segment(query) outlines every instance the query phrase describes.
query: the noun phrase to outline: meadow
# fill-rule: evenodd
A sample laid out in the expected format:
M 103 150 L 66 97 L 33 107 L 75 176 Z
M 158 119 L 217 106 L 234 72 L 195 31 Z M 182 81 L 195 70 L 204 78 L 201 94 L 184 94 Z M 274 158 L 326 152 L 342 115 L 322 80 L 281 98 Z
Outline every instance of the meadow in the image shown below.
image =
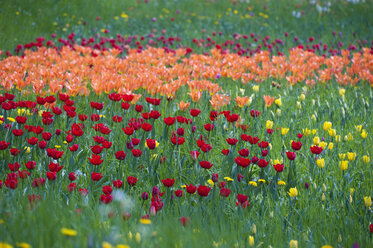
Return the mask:
M 0 247 L 292 247 L 373 247 L 373 223 L 372 199 L 373 193 L 372 139 L 373 61 L 373 5 L 371 1 L 224 1 L 191 0 L 187 1 L 84 1 L 28 1 L 4 1 L 0 3 L 0 237 Z

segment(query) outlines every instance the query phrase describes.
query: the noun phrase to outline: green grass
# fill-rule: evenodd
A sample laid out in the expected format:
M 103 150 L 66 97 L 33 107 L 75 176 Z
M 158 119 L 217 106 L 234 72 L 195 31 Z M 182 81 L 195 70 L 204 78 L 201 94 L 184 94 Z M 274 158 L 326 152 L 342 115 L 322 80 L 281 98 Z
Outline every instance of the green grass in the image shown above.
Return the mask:
M 249 185 L 250 171 L 236 167 L 234 160 L 240 148 L 250 148 L 250 157 L 261 154 L 259 148 L 240 141 L 236 147 L 229 147 L 225 139 L 231 137 L 239 138 L 243 131 L 228 124 L 221 115 L 213 133 L 209 135 L 201 126 L 209 122 L 210 96 L 205 92 L 199 103 L 191 103 L 191 108 L 199 108 L 203 113 L 193 121 L 198 130 L 194 135 L 186 124 L 186 143 L 178 148 L 170 143 L 171 132 L 177 128 L 165 129 L 162 117 L 182 115 L 190 116 L 179 111 L 176 104 L 182 100 L 191 102 L 186 85 L 181 88 L 172 102 L 163 97 L 158 110 L 163 114 L 159 120 L 154 121 L 154 133 L 148 135 L 160 142 L 159 147 L 152 152 L 144 148 L 145 135 L 139 136 L 142 140 L 140 147 L 144 152 L 141 159 L 134 159 L 129 151 L 125 160 L 119 164 L 114 155 L 115 151 L 124 150 L 129 139 L 121 130 L 130 117 L 140 117 L 132 108 L 125 114 L 118 104 L 110 102 L 106 94 L 74 97 L 77 113 L 89 115 L 94 112 L 89 106 L 90 101 L 106 103 L 100 114 L 107 116 L 99 122 L 106 123 L 113 131 L 108 137 L 114 146 L 103 153 L 104 163 L 95 168 L 87 160 L 91 156 L 92 136 L 97 135 L 90 120 L 86 121 L 85 135 L 75 141 L 80 144 L 79 153 L 72 154 L 63 142 L 67 135 L 53 136 L 48 147 L 60 146 L 66 152 L 60 162 L 64 167 L 64 176 L 60 171 L 56 181 L 47 181 L 45 187 L 35 188 L 31 186 L 33 178 L 45 177 L 50 160 L 40 149 L 32 148 L 31 153 L 12 158 L 8 151 L 0 151 L 0 179 L 4 181 L 9 170 L 8 163 L 18 161 L 23 169 L 25 160 L 35 160 L 38 166 L 27 179 L 19 180 L 18 188 L 12 191 L 4 185 L 0 192 L 0 241 L 12 244 L 27 242 L 33 247 L 102 247 L 105 241 L 112 245 L 125 244 L 134 247 L 250 247 L 249 236 L 254 236 L 254 247 L 289 247 L 290 240 L 298 240 L 298 247 L 321 247 L 328 244 L 334 247 L 352 247 L 356 242 L 362 247 L 373 247 L 369 225 L 373 220 L 373 210 L 365 206 L 364 197 L 373 196 L 373 121 L 373 89 L 367 82 L 360 82 L 356 87 L 348 86 L 344 98 L 339 95 L 340 86 L 334 80 L 329 84 L 318 84 L 312 89 L 299 84 L 289 87 L 285 81 L 280 81 L 281 88 L 272 87 L 272 78 L 261 83 L 257 94 L 252 90 L 252 82 L 244 85 L 227 78 L 216 80 L 232 97 L 232 103 L 222 109 L 238 113 L 250 127 L 248 134 L 270 140 L 271 146 L 267 160 L 284 159 L 285 170 L 277 176 L 271 164 L 265 169 L 254 168 L 251 180 L 266 179 L 266 183 L 258 183 L 257 187 Z M 331 1 L 330 12 L 321 14 L 307 1 L 252 1 L 248 4 L 239 2 L 235 5 L 230 1 L 149 1 L 148 5 L 141 1 L 106 0 L 84 1 L 41 1 L 0 1 L 0 50 L 13 50 L 17 44 L 24 44 L 42 36 L 49 38 L 52 33 L 65 38 L 74 31 L 79 39 L 97 34 L 115 38 L 115 34 L 130 35 L 146 35 L 156 28 L 159 35 L 163 28 L 168 36 L 178 36 L 183 39 L 182 44 L 191 46 L 193 38 L 204 38 L 213 31 L 223 31 L 220 41 L 232 39 L 232 33 L 269 35 L 273 38 L 283 38 L 286 31 L 290 36 L 284 46 L 288 48 L 294 46 L 293 35 L 304 41 L 311 36 L 325 43 L 335 44 L 338 40 L 348 44 L 358 39 L 371 41 L 373 37 L 372 0 L 360 5 L 341 1 Z M 207 199 L 184 192 L 183 198 L 171 200 L 170 190 L 163 186 L 160 179 L 172 178 L 176 180 L 173 191 L 186 184 L 206 184 L 212 173 L 218 173 L 220 182 L 227 175 L 235 180 L 226 184 L 232 191 L 229 198 L 221 198 L 216 183 Z M 163 209 L 149 219 L 153 222 L 149 225 L 139 223 L 140 217 L 149 214 L 150 198 L 144 203 L 140 197 L 143 191 L 150 193 L 155 184 L 165 193 Z M 108 205 L 99 202 L 102 186 L 111 184 L 114 179 L 125 179 L 130 175 L 140 179 L 132 189 L 124 181 L 124 188 L 113 193 L 115 200 Z M 195 141 L 203 133 L 214 147 L 210 153 L 200 155 L 200 159 L 215 163 L 211 170 L 204 172 L 190 156 L 190 151 L 198 149 Z M 325 169 L 316 167 L 315 156 L 309 152 L 315 135 L 335 146 L 319 155 L 325 159 Z M 302 138 L 303 146 L 292 166 L 283 151 L 291 150 L 290 144 L 305 127 L 318 132 Z M 88 188 L 90 194 L 82 198 L 78 192 L 68 193 L 68 172 L 79 170 L 82 174 L 77 180 L 78 188 Z M 11 147 L 23 148 L 26 143 L 25 137 L 15 138 L 0 124 L 0 140 L 11 142 Z M 293 165 L 297 171 L 296 187 L 300 194 L 295 198 L 288 197 L 288 174 Z M 53 133 L 57 127 L 66 132 L 73 122 L 80 122 L 77 118 L 71 119 L 55 117 L 53 125 L 46 128 Z M 239 108 L 233 105 L 233 97 L 240 94 L 242 88 L 247 96 L 254 94 L 253 101 L 249 107 Z M 357 158 L 349 163 L 348 170 L 342 172 L 339 167 L 339 153 L 356 152 Z M 283 106 L 264 107 L 263 95 L 281 96 Z M 325 121 L 330 121 L 341 138 L 339 142 L 322 129 Z M 246 194 L 251 205 L 245 209 L 235 205 L 237 194 Z M 98 170 L 105 175 L 99 182 L 92 183 L 90 173 L 94 170 Z M 60 233 L 61 227 L 77 230 L 77 237 L 67 237 Z M 28 115 L 28 124 L 42 125 L 41 117 Z M 31 208 L 28 197 L 32 194 L 40 195 L 42 199 Z M 35 95 L 23 96 L 14 89 L 16 100 L 35 100 Z M 268 119 L 274 122 L 274 134 L 268 135 L 265 126 Z M 251 108 L 263 112 L 255 120 L 248 115 Z M 122 124 L 113 123 L 112 115 L 122 115 L 125 119 Z M 368 133 L 367 139 L 363 139 L 356 125 L 361 125 Z M 222 156 L 221 149 L 235 149 L 235 155 Z M 190 217 L 190 222 L 185 228 L 179 221 L 179 217 Z M 0 108 L 0 115 L 17 117 L 16 111 L 8 113 Z M 292 10 L 305 12 L 300 19 L 292 15 Z M 138 103 L 145 105 L 145 111 L 151 111 L 143 96 Z M 276 186 L 277 179 L 287 181 L 287 186 Z M 237 182 L 237 172 L 245 176 L 244 182 Z M 343 32 L 342 38 L 332 36 L 332 31 Z M 281 135 L 282 126 L 290 129 L 286 136 Z M 167 158 L 162 165 L 157 161 L 162 154 Z M 350 142 L 343 138 L 350 133 L 354 137 Z M 135 92 L 148 97 L 144 88 Z M 298 98 L 303 92 L 307 96 L 302 103 Z M 128 212 L 132 216 L 125 221 L 122 215 Z M 370 156 L 370 162 L 365 163 L 362 156 Z M 141 164 L 145 166 L 143 172 L 136 169 Z M 103 34 L 103 28 L 111 30 L 109 34 Z M 157 158 L 152 160 L 151 154 L 158 154 Z M 246 18 L 249 13 L 254 13 L 254 17 Z M 121 17 L 124 12 L 129 18 Z M 275 113 L 281 108 L 281 115 Z M 310 186 L 307 190 L 306 181 Z
M 0 47 L 4 50 L 13 50 L 17 44 L 23 44 L 32 41 L 36 38 L 42 36 L 48 39 L 52 33 L 56 33 L 58 37 L 66 37 L 71 32 L 75 32 L 81 37 L 87 37 L 99 33 L 101 29 L 106 28 L 110 30 L 109 37 L 113 37 L 117 34 L 132 35 L 148 35 L 154 28 L 159 32 L 163 29 L 167 31 L 167 35 L 181 37 L 186 44 L 190 44 L 193 38 L 204 38 L 203 29 L 210 35 L 212 31 L 223 31 L 223 39 L 232 39 L 232 33 L 249 34 L 253 32 L 264 36 L 269 35 L 273 38 L 283 38 L 285 32 L 289 32 L 291 39 L 297 35 L 302 42 L 311 36 L 325 43 L 334 43 L 332 31 L 343 32 L 342 41 L 346 44 L 360 40 L 372 40 L 373 26 L 373 19 L 370 14 L 373 10 L 373 6 L 369 0 L 365 3 L 354 4 L 343 1 L 330 1 L 332 4 L 329 12 L 319 13 L 315 6 L 306 1 L 252 1 L 248 4 L 239 2 L 235 5 L 228 1 L 184 1 L 151 1 L 147 4 L 142 1 L 123 1 L 115 0 L 103 1 L 95 0 L 91 1 L 77 0 L 72 4 L 67 0 L 51 1 L 21 0 L 23 1 L 1 1 L 0 6 L 0 27 L 2 31 L 0 37 Z M 293 11 L 304 12 L 300 19 L 292 15 Z M 121 18 L 122 13 L 126 14 L 129 18 Z M 153 17 L 157 18 L 156 23 L 151 22 Z M 101 21 L 96 21 L 97 16 L 101 17 Z M 176 10 L 180 10 L 180 14 L 176 14 Z M 321 5 L 327 2 L 321 0 Z M 247 18 L 253 12 L 253 17 Z M 174 23 L 169 19 L 175 18 Z M 81 25 L 85 21 L 87 25 Z

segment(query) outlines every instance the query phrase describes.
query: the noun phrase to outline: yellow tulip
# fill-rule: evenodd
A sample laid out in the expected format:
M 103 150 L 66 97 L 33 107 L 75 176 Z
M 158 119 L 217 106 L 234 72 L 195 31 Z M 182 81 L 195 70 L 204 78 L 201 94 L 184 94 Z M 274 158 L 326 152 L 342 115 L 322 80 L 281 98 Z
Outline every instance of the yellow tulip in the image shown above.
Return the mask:
M 296 187 L 292 188 L 290 188 L 288 193 L 290 197 L 294 197 L 298 196 L 298 191 Z
M 355 128 L 358 132 L 361 132 L 362 128 L 362 125 L 356 125 Z
M 350 132 L 345 136 L 344 140 L 347 141 L 352 141 L 353 139 L 353 137 L 351 133 Z
M 370 162 L 370 157 L 366 155 L 364 155 L 363 158 L 364 163 L 367 164 Z
M 281 109 L 276 109 L 276 114 L 279 116 L 281 116 Z
M 277 99 L 275 100 L 275 104 L 280 107 L 282 106 L 282 102 L 280 97 L 279 99 Z
M 302 130 L 304 135 L 307 136 L 311 134 L 311 130 L 310 130 L 306 128 Z
M 351 152 L 347 152 L 347 157 L 349 161 L 354 161 L 356 157 L 356 153 L 351 153 L 353 152 L 349 153 Z
M 337 143 L 341 141 L 341 136 L 340 135 L 336 135 L 335 138 L 335 142 Z
M 344 88 L 340 88 L 342 89 L 339 89 L 339 95 L 343 97 L 344 97 L 346 90 Z
M 25 153 L 28 154 L 32 151 L 31 150 L 30 147 L 24 147 Z
M 346 156 L 346 154 L 344 153 L 340 153 L 339 155 L 339 159 L 342 160 L 344 160 Z
M 266 129 L 272 129 L 273 125 L 273 122 L 269 120 L 267 120 L 266 125 Z
M 347 160 L 345 161 L 340 161 L 339 164 L 339 168 L 343 171 L 347 170 L 348 168 L 348 161 Z
M 319 146 L 323 148 L 324 150 L 326 148 L 327 144 L 327 143 L 323 141 L 319 143 Z
M 317 159 L 316 163 L 319 168 L 324 168 L 325 166 L 325 160 L 323 159 Z
M 141 241 L 141 236 L 139 232 L 138 231 L 135 235 L 135 239 L 137 243 L 140 243 Z
M 327 131 L 332 127 L 332 123 L 330 122 L 326 122 L 328 121 L 324 122 L 323 127 L 324 130 Z
M 254 246 L 254 237 L 250 235 L 249 238 L 249 246 L 252 247 Z
M 289 129 L 290 128 L 281 128 L 281 133 L 282 135 L 286 135 L 288 133 Z
M 328 149 L 331 150 L 333 149 L 334 145 L 331 141 L 328 146 Z
M 298 248 L 298 241 L 296 240 L 291 240 L 289 244 L 290 246 L 290 248 Z
M 317 135 L 316 137 L 314 137 L 313 141 L 314 145 L 318 145 L 320 143 L 320 139 Z
M 258 92 L 259 90 L 259 86 L 256 85 L 252 87 L 252 89 L 254 92 Z
M 368 138 L 367 137 L 367 133 L 368 134 L 364 128 L 361 133 L 361 137 L 364 139 Z
M 331 129 L 331 127 L 328 131 L 330 137 L 335 137 L 336 135 L 336 129 Z
M 302 105 L 301 106 L 301 102 L 298 101 L 296 102 L 297 108 L 301 109 Z
M 208 179 L 207 183 L 212 187 L 214 186 L 214 183 L 212 179 Z
M 352 196 L 355 191 L 355 189 L 354 188 L 350 188 L 350 193 Z
M 365 198 L 364 196 L 364 201 L 365 207 L 370 208 L 372 204 L 372 200 L 370 196 L 366 196 Z
M 301 101 L 304 101 L 306 97 L 305 94 L 302 93 L 299 97 L 298 99 Z

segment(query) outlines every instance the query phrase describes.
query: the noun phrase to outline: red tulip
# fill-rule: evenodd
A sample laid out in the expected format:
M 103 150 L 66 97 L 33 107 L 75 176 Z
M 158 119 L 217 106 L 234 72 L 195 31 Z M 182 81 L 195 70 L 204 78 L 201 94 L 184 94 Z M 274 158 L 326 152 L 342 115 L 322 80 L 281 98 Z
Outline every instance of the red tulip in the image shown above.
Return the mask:
M 14 163 L 10 163 L 9 162 L 8 167 L 11 171 L 18 171 L 20 167 L 20 164 L 16 162 L 13 164 Z
M 122 129 L 126 135 L 130 136 L 131 135 L 134 133 L 134 128 L 130 127 L 127 126 L 126 128 L 122 128 Z
M 133 149 L 132 152 L 133 156 L 136 157 L 140 157 L 142 155 L 142 151 L 138 149 Z
M 70 147 L 69 148 L 70 151 L 74 152 L 78 150 L 79 146 L 79 144 L 75 144 Z
M 160 104 L 161 100 L 161 99 L 147 97 L 145 98 L 146 102 L 147 102 L 152 105 L 155 105 L 156 106 Z
M 8 143 L 5 141 L 0 141 L 0 150 L 5 150 L 9 147 L 10 143 Z
M 97 155 L 101 153 L 102 152 L 104 148 L 102 146 L 98 145 L 95 145 L 90 147 L 92 152 Z
M 270 161 L 266 161 L 265 159 L 260 159 L 258 163 L 258 165 L 260 168 L 264 168 L 267 167 L 267 166 L 269 162 Z
M 230 150 L 228 149 L 223 149 L 222 152 L 223 155 L 227 156 L 229 154 Z
M 206 169 L 210 169 L 213 165 L 211 162 L 207 161 L 200 161 L 199 163 L 202 168 Z
M 124 160 L 126 156 L 126 153 L 123 151 L 117 151 L 115 154 L 116 159 L 119 160 Z
M 237 157 L 233 160 L 235 160 L 236 164 L 244 168 L 248 167 L 250 165 L 251 161 L 251 160 L 247 158 Z
M 161 180 L 164 186 L 167 187 L 172 187 L 175 182 L 175 179 L 165 178 L 167 179 L 163 179 Z
M 196 192 L 197 188 L 197 186 L 193 186 L 191 183 L 190 185 L 186 185 L 185 184 L 187 193 L 192 194 L 194 194 Z
M 103 193 L 106 195 L 111 194 L 113 190 L 111 186 L 103 186 Z
M 289 160 L 294 160 L 296 157 L 296 153 L 294 152 L 287 151 L 286 154 Z
M 296 151 L 301 149 L 302 145 L 302 143 L 301 142 L 297 142 L 293 141 L 291 144 L 292 149 Z
M 269 144 L 269 143 L 265 141 L 262 141 L 258 143 L 258 146 L 261 148 L 267 148 Z
M 197 157 L 201 154 L 197 151 L 190 151 L 191 156 L 193 160 L 195 160 L 199 158 Z
M 242 149 L 237 152 L 241 155 L 240 156 L 244 157 L 248 157 L 249 155 L 249 150 L 247 149 Z
M 56 172 L 52 172 L 48 171 L 46 174 L 46 175 L 48 179 L 49 180 L 54 181 L 52 180 L 56 180 Z
M 190 109 L 190 112 L 191 116 L 196 117 L 201 113 L 201 110 L 197 109 Z
M 203 197 L 204 197 L 208 196 L 209 192 L 210 192 L 211 188 L 207 186 L 199 185 L 198 189 L 197 190 L 198 194 Z
M 207 123 L 209 124 L 205 124 L 204 127 L 206 131 L 212 131 L 214 128 L 214 124 L 213 124 Z
M 49 141 L 51 139 L 52 135 L 52 134 L 48 132 L 44 132 L 42 133 L 42 137 L 45 141 Z
M 311 146 L 310 149 L 313 154 L 317 154 L 317 155 L 321 153 L 323 150 L 323 148 L 318 146 Z
M 113 186 L 116 188 L 121 188 L 123 186 L 123 182 L 120 180 L 114 180 L 113 182 Z
M 102 157 L 99 155 L 92 154 L 92 158 L 88 158 L 91 164 L 94 165 L 99 165 L 104 161 L 100 158 Z
M 188 217 L 181 217 L 179 220 L 184 227 L 188 225 L 189 222 L 190 224 L 190 218 Z
M 137 182 L 138 179 L 136 177 L 128 176 L 127 178 L 127 182 L 129 186 L 135 186 Z
M 67 187 L 68 191 L 71 192 L 76 190 L 77 188 L 77 184 L 75 183 L 70 183 Z
M 25 163 L 26 168 L 30 170 L 33 170 L 36 166 L 36 162 L 34 161 L 29 161 Z
M 226 139 L 226 140 L 229 145 L 236 145 L 238 141 L 238 139 L 233 138 L 230 138 Z
M 156 148 L 156 140 L 154 139 L 146 139 L 146 143 L 149 149 L 152 150 Z
M 76 174 L 74 172 L 70 172 L 72 173 L 69 173 L 68 177 L 70 181 L 75 181 L 76 179 Z
M 142 129 L 147 132 L 148 132 L 152 130 L 152 125 L 148 123 L 144 122 L 141 127 L 142 127 Z
M 175 123 L 176 119 L 175 117 L 166 117 L 168 118 L 164 118 L 164 123 L 169 126 L 173 125 Z
M 222 187 L 221 186 L 220 192 L 220 196 L 227 197 L 230 195 L 231 191 L 232 190 Z
M 103 176 L 102 177 L 101 173 L 92 172 L 91 177 L 93 181 L 99 181 Z
M 278 172 L 282 172 L 284 168 L 284 165 L 282 164 L 277 164 L 273 165 L 274 169 Z
M 177 190 L 176 189 L 175 194 L 177 197 L 182 197 L 183 193 L 183 191 L 181 190 Z
M 13 129 L 12 132 L 14 136 L 22 136 L 24 132 L 23 131 L 22 129 Z
M 109 194 L 107 195 L 104 194 L 100 196 L 100 201 L 103 203 L 108 204 L 112 202 L 113 198 L 113 196 Z
M 185 132 L 184 128 L 178 128 L 177 131 L 176 131 L 179 136 L 184 136 Z
M 237 197 L 238 202 L 241 204 L 245 203 L 247 201 L 248 197 L 247 196 L 242 194 L 238 194 Z
M 161 115 L 158 111 L 154 110 L 152 110 L 149 115 L 150 117 L 150 118 L 154 119 L 158 119 Z

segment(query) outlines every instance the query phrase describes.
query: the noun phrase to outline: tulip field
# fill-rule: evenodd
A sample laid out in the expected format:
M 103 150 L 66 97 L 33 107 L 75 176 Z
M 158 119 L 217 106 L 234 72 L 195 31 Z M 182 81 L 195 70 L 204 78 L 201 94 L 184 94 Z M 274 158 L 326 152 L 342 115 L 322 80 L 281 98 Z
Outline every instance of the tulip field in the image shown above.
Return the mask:
M 105 247 L 215 247 L 366 248 L 373 247 L 373 17 L 373 2 L 369 0 L 312 1 L 236 0 L 178 0 L 36 1 L 1 1 L 0 6 L 0 174 L 0 247 Z

